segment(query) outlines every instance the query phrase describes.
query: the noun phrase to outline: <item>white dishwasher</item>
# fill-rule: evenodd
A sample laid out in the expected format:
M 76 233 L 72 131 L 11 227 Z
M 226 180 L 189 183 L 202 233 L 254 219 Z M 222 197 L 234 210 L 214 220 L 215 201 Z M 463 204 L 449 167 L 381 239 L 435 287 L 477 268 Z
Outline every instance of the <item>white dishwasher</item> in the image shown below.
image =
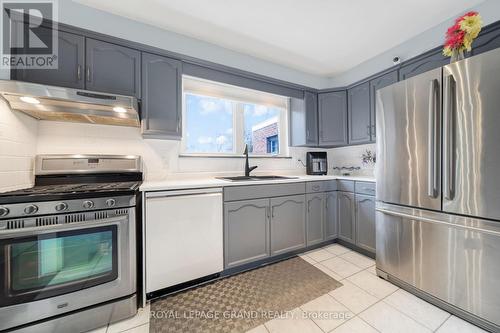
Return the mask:
M 223 201 L 221 188 L 154 192 L 145 192 L 145 270 L 146 294 L 185 282 L 223 271 Z

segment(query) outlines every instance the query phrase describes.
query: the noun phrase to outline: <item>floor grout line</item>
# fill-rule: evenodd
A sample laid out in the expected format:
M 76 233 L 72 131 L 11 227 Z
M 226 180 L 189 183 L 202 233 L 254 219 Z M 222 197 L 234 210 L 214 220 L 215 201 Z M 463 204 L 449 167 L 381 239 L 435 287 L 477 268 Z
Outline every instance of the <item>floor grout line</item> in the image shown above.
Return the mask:
M 448 313 L 448 317 L 432 332 L 436 332 L 451 318 L 452 314 L 447 312 Z

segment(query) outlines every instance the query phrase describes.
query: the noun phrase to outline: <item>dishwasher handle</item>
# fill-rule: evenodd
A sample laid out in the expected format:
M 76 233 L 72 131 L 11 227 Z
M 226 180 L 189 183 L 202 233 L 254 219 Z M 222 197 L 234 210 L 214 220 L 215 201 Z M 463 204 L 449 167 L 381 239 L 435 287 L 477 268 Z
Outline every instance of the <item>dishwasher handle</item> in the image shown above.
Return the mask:
M 222 188 L 203 188 L 203 189 L 181 190 L 164 191 L 160 191 L 146 192 L 145 194 L 146 198 L 155 198 L 168 197 L 179 196 L 194 195 L 207 194 L 222 193 Z

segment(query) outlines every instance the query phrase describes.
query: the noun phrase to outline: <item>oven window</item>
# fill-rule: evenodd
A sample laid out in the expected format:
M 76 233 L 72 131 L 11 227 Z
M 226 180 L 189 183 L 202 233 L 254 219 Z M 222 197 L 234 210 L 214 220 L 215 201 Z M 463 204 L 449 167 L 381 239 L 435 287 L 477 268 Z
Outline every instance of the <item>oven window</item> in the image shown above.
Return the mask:
M 109 226 L 72 231 L 60 232 L 12 240 L 2 246 L 7 269 L 6 280 L 4 284 L 6 293 L 4 301 L 9 299 L 11 304 L 21 300 L 25 301 L 43 298 L 62 294 L 90 287 L 117 279 L 117 226 Z

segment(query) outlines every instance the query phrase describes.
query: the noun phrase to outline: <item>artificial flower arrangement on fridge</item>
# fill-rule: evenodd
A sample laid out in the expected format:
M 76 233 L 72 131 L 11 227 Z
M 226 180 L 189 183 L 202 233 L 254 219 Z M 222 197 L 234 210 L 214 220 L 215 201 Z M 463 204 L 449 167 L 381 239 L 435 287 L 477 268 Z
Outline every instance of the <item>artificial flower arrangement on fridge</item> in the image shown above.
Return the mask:
M 448 29 L 446 33 L 446 38 L 443 51 L 443 55 L 451 57 L 451 62 L 463 59 L 465 51 L 470 52 L 472 49 L 472 44 L 474 40 L 479 34 L 483 24 L 481 16 L 478 12 L 471 11 L 456 19 L 455 24 Z

